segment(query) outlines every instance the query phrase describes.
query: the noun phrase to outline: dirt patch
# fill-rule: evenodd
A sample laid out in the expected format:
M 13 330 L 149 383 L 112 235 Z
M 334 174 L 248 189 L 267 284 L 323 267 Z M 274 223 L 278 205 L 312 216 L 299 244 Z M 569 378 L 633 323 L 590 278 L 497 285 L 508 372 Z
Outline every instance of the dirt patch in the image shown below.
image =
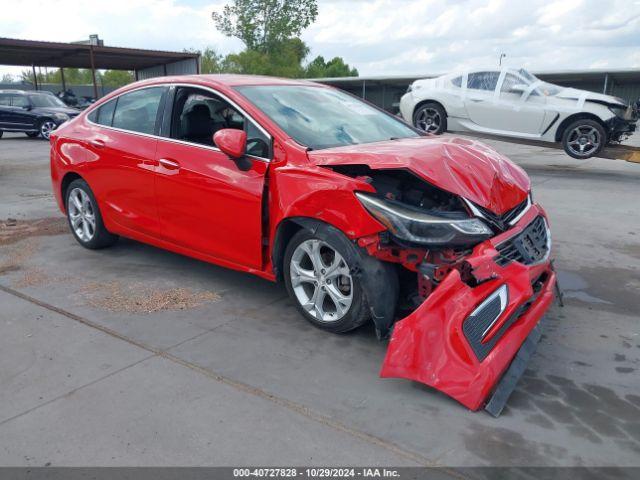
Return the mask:
M 86 286 L 82 292 L 86 297 L 88 305 L 113 312 L 120 312 L 146 314 L 166 310 L 183 310 L 193 308 L 203 304 L 220 300 L 220 295 L 210 291 L 194 291 L 184 288 L 158 289 L 145 284 L 137 283 L 126 285 L 116 281 L 104 283 L 95 282 Z
M 68 281 L 71 277 L 56 275 L 51 275 L 41 268 L 35 267 L 26 269 L 20 277 L 12 283 L 15 288 L 23 288 L 37 286 L 54 283 L 58 283 Z
M 15 245 L 8 248 L 2 252 L 2 257 L 0 257 L 0 275 L 11 272 L 21 270 L 24 266 L 23 264 L 34 254 L 38 247 L 38 242 L 34 239 L 28 239 L 19 245 Z
M 56 217 L 54 218 L 47 218 L 31 220 L 24 220 L 8 219 L 0 221 L 0 246 L 5 245 L 12 244 L 26 238 L 32 237 L 63 234 L 69 231 L 67 220 L 63 217 Z

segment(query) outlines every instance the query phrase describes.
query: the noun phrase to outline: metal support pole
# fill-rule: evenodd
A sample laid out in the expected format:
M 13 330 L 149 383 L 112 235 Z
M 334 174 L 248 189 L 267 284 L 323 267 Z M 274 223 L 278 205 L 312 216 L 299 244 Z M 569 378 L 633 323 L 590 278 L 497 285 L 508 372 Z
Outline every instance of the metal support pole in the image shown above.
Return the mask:
M 365 99 L 366 97 L 366 82 L 367 81 L 363 80 L 362 87 L 362 98 Z
M 62 90 L 63 92 L 66 91 L 66 85 L 64 73 L 64 68 L 60 67 L 61 80 L 62 86 Z
M 95 66 L 93 49 L 93 45 L 90 45 L 90 58 L 92 75 L 93 83 L 94 97 L 97 101 L 98 97 L 99 99 L 98 94 L 96 78 Z
M 35 66 L 36 65 L 32 64 L 32 69 L 34 81 L 34 85 L 36 92 L 38 89 L 38 84 L 36 71 Z
M 608 73 L 605 73 L 604 83 L 603 90 L 602 94 L 606 94 L 607 89 L 608 85 L 608 80 L 609 76 Z

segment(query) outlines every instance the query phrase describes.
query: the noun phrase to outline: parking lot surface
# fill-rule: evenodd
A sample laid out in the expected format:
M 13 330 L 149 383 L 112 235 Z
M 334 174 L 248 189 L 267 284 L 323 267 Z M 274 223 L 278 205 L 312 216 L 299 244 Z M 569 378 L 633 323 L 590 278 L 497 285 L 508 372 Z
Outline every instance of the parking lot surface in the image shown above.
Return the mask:
M 471 412 L 435 390 L 404 380 L 377 377 L 387 344 L 377 340 L 370 324 L 346 335 L 332 335 L 311 327 L 296 311 L 282 286 L 124 239 L 110 250 L 86 251 L 75 242 L 54 202 L 49 180 L 48 142 L 6 132 L 0 143 L 0 453 L 0 465 L 106 466 L 163 465 L 531 465 L 640 466 L 640 210 L 638 206 L 640 165 L 606 159 L 572 160 L 560 150 L 485 140 L 527 170 L 532 179 L 535 198 L 544 205 L 550 216 L 556 262 L 566 306 L 554 305 L 548 314 L 543 340 L 501 417 L 496 419 L 483 412 Z

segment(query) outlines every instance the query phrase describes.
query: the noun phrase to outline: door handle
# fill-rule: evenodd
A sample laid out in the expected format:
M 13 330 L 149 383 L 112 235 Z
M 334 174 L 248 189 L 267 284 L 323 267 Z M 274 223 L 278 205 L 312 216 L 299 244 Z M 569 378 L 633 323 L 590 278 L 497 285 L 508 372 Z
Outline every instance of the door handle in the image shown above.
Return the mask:
M 473 102 L 478 103 L 483 102 L 483 99 L 479 99 L 472 98 L 468 99 Z
M 180 168 L 180 164 L 176 161 L 164 158 L 162 158 L 158 160 L 159 164 L 166 168 L 167 169 L 171 170 L 175 170 Z
M 105 146 L 105 142 L 101 140 L 97 139 L 94 139 L 90 141 L 90 144 L 96 148 L 102 148 Z

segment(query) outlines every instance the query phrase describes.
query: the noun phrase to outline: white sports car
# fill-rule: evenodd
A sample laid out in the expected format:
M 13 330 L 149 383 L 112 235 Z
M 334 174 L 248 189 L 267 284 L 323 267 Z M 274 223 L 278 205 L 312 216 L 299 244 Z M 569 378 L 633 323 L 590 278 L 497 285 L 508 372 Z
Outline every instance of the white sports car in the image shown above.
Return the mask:
M 541 81 L 526 70 L 503 67 L 497 71 L 489 69 L 457 72 L 430 79 L 416 80 L 400 101 L 400 111 L 406 121 L 428 132 L 437 134 L 449 130 L 468 131 L 552 142 L 561 142 L 567 154 L 575 158 L 584 159 L 595 155 L 608 143 L 616 143 L 625 139 L 635 130 L 638 117 L 638 103 L 632 105 L 620 98 L 577 89 L 562 87 Z

